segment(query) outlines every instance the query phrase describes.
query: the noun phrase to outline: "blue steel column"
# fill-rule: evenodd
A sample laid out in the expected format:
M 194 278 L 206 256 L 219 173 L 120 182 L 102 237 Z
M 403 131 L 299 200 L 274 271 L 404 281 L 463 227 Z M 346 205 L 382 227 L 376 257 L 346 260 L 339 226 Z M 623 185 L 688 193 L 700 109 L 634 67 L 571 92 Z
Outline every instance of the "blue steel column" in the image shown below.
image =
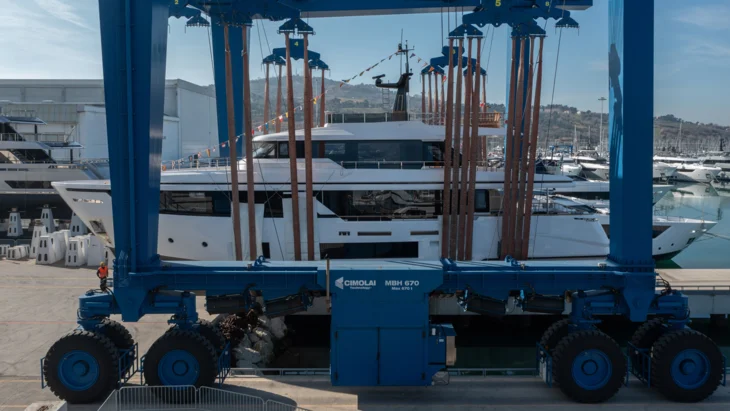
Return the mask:
M 611 210 L 610 219 L 611 235 L 609 260 L 625 265 L 652 265 L 652 170 L 653 132 L 654 8 L 654 0 L 609 0 L 609 65 L 610 95 L 609 102 L 610 186 Z
M 114 220 L 114 236 L 116 252 L 115 282 L 125 279 L 128 273 L 160 265 L 157 250 L 161 157 L 169 2 L 168 0 L 99 0 L 99 6 L 106 110 Z
M 213 16 L 211 25 L 214 66 L 214 75 L 219 143 L 228 142 L 228 135 L 225 62 L 225 48 L 223 32 L 223 28 L 218 17 Z M 237 137 L 243 134 L 243 66 L 241 57 L 242 53 L 242 27 L 229 26 L 229 43 L 231 50 L 232 75 L 234 95 L 235 131 Z M 228 145 L 220 150 L 220 157 L 228 157 Z M 237 145 L 238 157 L 242 156 L 243 144 Z

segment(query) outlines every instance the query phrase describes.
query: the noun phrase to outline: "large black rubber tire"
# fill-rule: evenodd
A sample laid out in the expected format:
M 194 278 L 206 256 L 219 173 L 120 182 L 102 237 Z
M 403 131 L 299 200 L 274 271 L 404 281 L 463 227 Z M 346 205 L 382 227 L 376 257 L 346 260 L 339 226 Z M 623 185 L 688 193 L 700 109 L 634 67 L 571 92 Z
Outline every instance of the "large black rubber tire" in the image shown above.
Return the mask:
M 618 344 L 606 334 L 596 330 L 588 330 L 573 333 L 562 339 L 553 352 L 553 380 L 559 382 L 560 389 L 568 397 L 580 403 L 600 403 L 612 398 L 619 390 L 626 374 L 626 363 L 622 352 Z M 587 389 L 580 386 L 573 376 L 573 364 L 577 357 L 587 350 L 599 350 L 607 357 L 611 364 L 611 372 L 605 384 L 595 389 Z
M 110 339 L 119 350 L 126 350 L 130 348 L 135 344 L 131 334 L 123 325 L 116 321 L 106 318 L 101 323 L 96 326 L 96 332 L 103 334 Z
M 661 318 L 654 318 L 644 323 L 636 330 L 631 339 L 631 344 L 640 349 L 651 349 L 654 344 L 668 329 L 664 326 L 664 320 Z M 641 358 L 638 352 L 632 350 L 629 354 L 632 364 L 636 367 L 641 367 Z
M 652 348 L 653 359 L 652 364 L 652 385 L 661 393 L 670 400 L 680 402 L 699 402 L 713 394 L 720 384 L 724 372 L 722 368 L 723 360 L 722 353 L 714 342 L 704 334 L 690 329 L 672 331 L 665 334 L 656 341 Z M 709 372 L 706 381 L 700 386 L 694 389 L 686 389 L 677 384 L 671 374 L 672 363 L 678 354 L 687 349 L 695 349 L 703 352 L 709 361 Z
M 102 400 L 117 386 L 118 372 L 118 351 L 110 339 L 103 335 L 89 331 L 77 330 L 66 335 L 54 343 L 50 348 L 45 358 L 43 370 L 48 386 L 57 397 L 72 404 L 87 404 Z M 58 374 L 59 365 L 68 353 L 80 350 L 85 351 L 95 359 L 99 367 L 99 377 L 91 387 L 82 391 L 76 391 L 63 384 Z
M 211 343 L 204 337 L 196 331 L 173 329 L 165 333 L 152 344 L 145 357 L 144 368 L 144 377 L 147 384 L 151 386 L 160 386 L 165 385 L 158 374 L 158 367 L 160 362 L 165 355 L 171 351 L 176 350 L 186 351 L 197 360 L 199 368 L 197 380 L 190 384 L 196 387 L 207 386 L 212 386 L 217 375 L 217 357 L 215 349 Z
M 552 324 L 543 334 L 540 340 L 540 345 L 544 348 L 549 351 L 554 349 L 557 345 L 560 340 L 568 335 L 569 327 L 569 319 L 562 319 Z
M 218 352 L 222 351 L 226 344 L 226 340 L 222 332 L 218 326 L 207 320 L 199 319 L 194 327 L 199 333 L 211 342 L 211 343 Z
M 209 341 L 218 352 L 222 351 L 226 343 L 226 339 L 219 327 L 208 320 L 200 319 L 192 326 L 192 330 L 199 333 Z M 171 332 L 177 330 L 182 330 L 176 325 L 167 330 L 166 332 Z

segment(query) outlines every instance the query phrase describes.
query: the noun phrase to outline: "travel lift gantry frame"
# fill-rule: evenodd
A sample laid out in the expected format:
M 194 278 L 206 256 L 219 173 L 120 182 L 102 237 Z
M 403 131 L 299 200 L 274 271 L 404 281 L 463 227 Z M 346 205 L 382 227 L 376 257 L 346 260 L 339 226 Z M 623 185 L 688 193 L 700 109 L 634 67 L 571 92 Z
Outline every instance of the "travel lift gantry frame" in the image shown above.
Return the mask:
M 509 24 L 517 32 L 538 32 L 537 18 L 561 19 L 559 26 L 577 25 L 567 10 L 590 8 L 592 0 L 564 0 L 560 6 L 534 0 L 370 0 L 366 1 L 306 0 L 231 1 L 185 0 L 99 0 L 116 251 L 113 293 L 89 292 L 79 298 L 78 329 L 54 343 L 42 361 L 44 377 L 55 394 L 71 402 L 90 402 L 101 399 L 134 371 L 135 346 L 128 331 L 108 317 L 120 313 L 123 321 L 135 322 L 148 314 L 171 314 L 173 327 L 156 341 L 146 354 L 143 373 L 149 385 L 212 385 L 218 373 L 218 360 L 228 355 L 219 332 L 207 322 L 199 322 L 192 290 L 204 290 L 209 312 L 238 312 L 263 299 L 267 315 L 276 316 L 306 309 L 315 295 L 331 294 L 331 383 L 339 386 L 430 385 L 434 374 L 453 363 L 453 327 L 429 321 L 429 298 L 435 294 L 455 294 L 463 308 L 483 314 L 505 314 L 506 301 L 516 301 L 524 311 L 560 313 L 568 302 L 570 317 L 553 325 L 544 335 L 539 348 L 549 373 L 569 397 L 582 402 L 601 402 L 615 395 L 627 374 L 627 361 L 615 341 L 595 328 L 598 315 L 622 315 L 634 322 L 645 322 L 648 314 L 660 317 L 645 323 L 634 337 L 630 354 L 633 371 L 674 401 L 699 401 L 714 393 L 724 374 L 723 358 L 716 345 L 705 336 L 688 328 L 688 298 L 668 287 L 658 294 L 651 255 L 651 173 L 653 102 L 653 1 L 610 0 L 610 102 L 612 237 L 609 260 L 596 266 L 520 262 L 472 263 L 381 262 L 366 266 L 339 262 L 327 270 L 316 263 L 162 262 L 157 254 L 158 218 L 165 71 L 169 15 L 196 17 L 201 9 L 212 18 L 216 63 L 224 55 L 218 32 L 220 23 L 244 27 L 252 17 L 273 19 L 440 11 L 441 7 L 465 7 L 475 12 L 463 16 L 465 24 Z M 216 64 L 219 121 L 226 116 L 226 99 Z M 243 107 L 239 96 L 236 112 Z

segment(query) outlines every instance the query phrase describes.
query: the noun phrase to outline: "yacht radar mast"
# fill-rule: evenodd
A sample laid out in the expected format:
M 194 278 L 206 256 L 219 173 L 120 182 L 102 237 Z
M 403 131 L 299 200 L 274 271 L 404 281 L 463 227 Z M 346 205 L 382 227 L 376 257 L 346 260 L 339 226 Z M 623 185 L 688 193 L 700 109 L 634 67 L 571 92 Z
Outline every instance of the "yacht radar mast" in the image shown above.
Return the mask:
M 397 54 L 406 56 L 406 69 L 404 73 L 401 73 L 400 77 L 397 83 L 383 83 L 382 78 L 386 76 L 383 74 L 373 77 L 376 81 L 375 86 L 379 88 L 392 89 L 397 89 L 395 102 L 392 111 L 392 121 L 404 121 L 408 120 L 408 104 L 409 82 L 412 75 L 409 64 L 408 53 L 414 49 L 409 49 L 407 43 L 404 48 L 402 43 L 399 43 Z

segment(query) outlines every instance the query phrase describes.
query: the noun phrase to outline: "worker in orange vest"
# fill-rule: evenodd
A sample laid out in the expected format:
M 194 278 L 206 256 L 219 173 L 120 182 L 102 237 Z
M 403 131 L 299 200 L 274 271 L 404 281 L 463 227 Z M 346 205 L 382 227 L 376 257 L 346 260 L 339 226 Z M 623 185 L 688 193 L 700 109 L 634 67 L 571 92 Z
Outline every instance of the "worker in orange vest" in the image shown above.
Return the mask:
M 101 262 L 99 267 L 96 273 L 97 276 L 100 280 L 100 288 L 102 292 L 106 292 L 108 288 L 107 285 L 108 272 L 108 268 L 104 262 Z

